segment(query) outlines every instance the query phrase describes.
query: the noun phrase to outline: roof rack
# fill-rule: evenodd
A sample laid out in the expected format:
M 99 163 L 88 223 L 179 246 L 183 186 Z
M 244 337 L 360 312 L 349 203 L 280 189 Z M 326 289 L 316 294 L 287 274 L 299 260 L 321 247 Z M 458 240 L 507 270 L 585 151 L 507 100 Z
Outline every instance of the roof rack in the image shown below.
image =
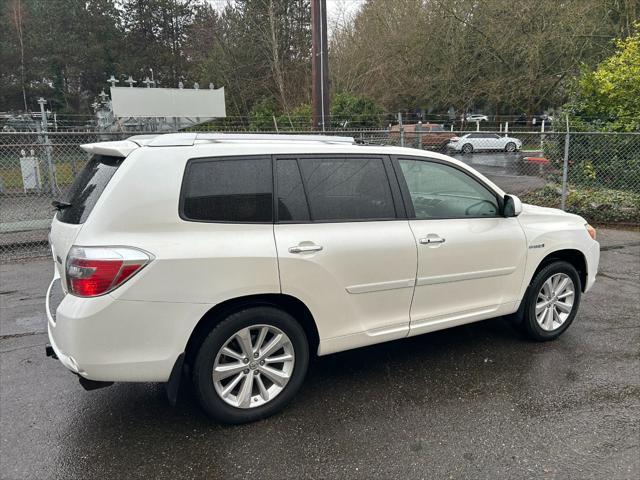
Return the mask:
M 343 143 L 354 144 L 355 140 L 351 137 L 341 136 L 315 135 L 291 134 L 243 134 L 211 133 L 197 134 L 197 141 L 220 142 L 232 141 L 281 142 L 307 142 L 332 143 Z
M 354 144 L 356 143 L 353 137 L 339 136 L 317 135 L 275 134 L 209 133 L 175 133 L 171 134 L 162 134 L 154 136 L 142 135 L 130 137 L 129 139 L 141 145 L 145 145 L 153 147 L 166 146 L 191 146 L 196 143 L 237 142 L 311 142 L 331 144 Z

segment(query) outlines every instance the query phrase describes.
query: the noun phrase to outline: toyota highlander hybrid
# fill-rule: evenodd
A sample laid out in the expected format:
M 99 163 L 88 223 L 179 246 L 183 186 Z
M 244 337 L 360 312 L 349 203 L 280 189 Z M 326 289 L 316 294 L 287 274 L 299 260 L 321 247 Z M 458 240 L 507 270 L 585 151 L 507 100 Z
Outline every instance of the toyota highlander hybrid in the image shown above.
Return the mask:
M 594 285 L 600 255 L 594 229 L 581 217 L 554 209 L 525 205 L 464 163 L 437 153 L 396 147 L 359 145 L 346 137 L 197 134 L 183 134 L 132 137 L 127 140 L 82 145 L 91 157 L 63 201 L 54 202 L 57 209 L 49 234 L 55 270 L 46 298 L 50 345 L 46 351 L 79 377 L 82 386 L 90 390 L 114 382 L 166 382 L 170 401 L 175 402 L 179 385 L 189 381 L 203 409 L 216 421 L 231 423 L 252 421 L 276 413 L 293 398 L 304 380 L 310 355 L 323 355 L 506 315 L 535 341 L 553 340 L 567 329 L 576 316 L 582 295 Z

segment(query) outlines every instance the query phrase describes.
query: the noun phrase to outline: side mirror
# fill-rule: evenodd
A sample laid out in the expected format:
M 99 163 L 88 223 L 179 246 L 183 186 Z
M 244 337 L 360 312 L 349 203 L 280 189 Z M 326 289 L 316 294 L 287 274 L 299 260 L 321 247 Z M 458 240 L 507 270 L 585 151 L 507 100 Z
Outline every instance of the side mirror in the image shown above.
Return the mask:
M 514 195 L 505 195 L 504 200 L 504 207 L 503 211 L 505 217 L 516 217 L 522 213 L 522 203 L 518 197 Z

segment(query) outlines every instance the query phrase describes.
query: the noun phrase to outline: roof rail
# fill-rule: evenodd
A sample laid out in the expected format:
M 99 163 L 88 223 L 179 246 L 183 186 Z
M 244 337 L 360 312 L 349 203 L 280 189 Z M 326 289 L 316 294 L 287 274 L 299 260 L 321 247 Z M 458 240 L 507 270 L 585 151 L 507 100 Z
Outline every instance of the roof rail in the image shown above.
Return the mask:
M 242 142 L 246 141 L 263 142 L 313 142 L 328 143 L 332 144 L 337 143 L 355 144 L 354 137 L 339 136 L 319 135 L 287 134 L 269 134 L 217 133 L 198 133 L 196 141 L 217 142 L 237 141 Z
M 151 135 L 141 135 L 133 136 L 128 139 L 142 146 L 143 145 L 154 147 L 167 146 L 191 146 L 196 143 L 237 142 L 313 142 L 331 144 L 354 144 L 356 143 L 353 137 L 318 135 L 274 134 L 214 133 L 195 133 L 186 132 L 182 133 L 178 133 Z

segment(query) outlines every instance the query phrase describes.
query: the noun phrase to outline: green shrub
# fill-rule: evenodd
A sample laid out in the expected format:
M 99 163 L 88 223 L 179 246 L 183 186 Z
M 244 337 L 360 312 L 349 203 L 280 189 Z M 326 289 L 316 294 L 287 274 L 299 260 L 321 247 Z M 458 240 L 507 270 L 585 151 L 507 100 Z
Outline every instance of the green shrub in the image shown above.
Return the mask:
M 255 103 L 249 115 L 250 119 L 249 128 L 252 130 L 274 130 L 275 128 L 273 118 L 278 115 L 278 111 L 275 99 L 271 97 L 265 97 Z
M 604 224 L 618 223 L 633 224 L 640 224 L 640 194 L 636 193 L 598 187 L 570 187 L 568 192 L 566 210 L 581 216 L 590 222 Z M 529 193 L 522 197 L 522 202 L 548 207 L 559 208 L 561 204 L 561 187 L 556 184 L 549 184 L 544 187 Z
M 605 185 L 610 188 L 640 193 L 640 134 L 603 134 L 571 133 L 569 147 L 569 162 L 568 179 L 571 184 L 587 187 L 601 187 Z M 556 170 L 562 171 L 564 155 L 564 136 L 557 135 L 545 142 L 544 151 L 545 157 L 549 159 Z

